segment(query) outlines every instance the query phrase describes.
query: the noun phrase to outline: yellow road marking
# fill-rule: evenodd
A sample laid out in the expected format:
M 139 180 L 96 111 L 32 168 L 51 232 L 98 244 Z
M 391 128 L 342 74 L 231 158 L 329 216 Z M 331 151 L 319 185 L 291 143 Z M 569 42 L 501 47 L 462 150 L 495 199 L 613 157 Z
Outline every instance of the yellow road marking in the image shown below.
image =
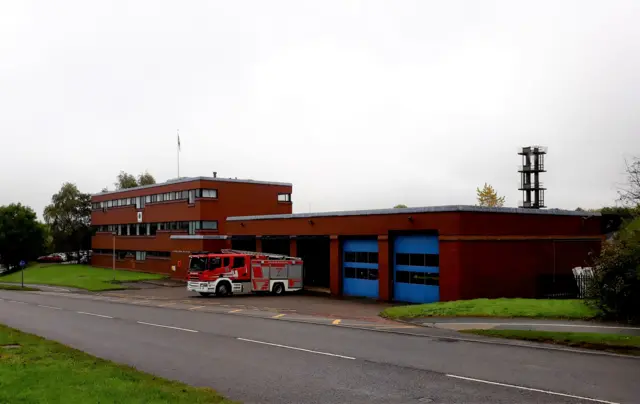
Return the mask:
M 236 313 L 242 311 L 242 309 L 237 309 L 229 311 L 229 313 Z
M 195 310 L 206 307 L 207 306 L 196 306 L 189 308 L 189 310 Z
M 272 317 L 273 318 L 280 318 L 286 315 L 287 314 L 279 314 Z
M 341 323 L 341 319 L 337 319 L 332 322 L 333 325 L 337 325 Z

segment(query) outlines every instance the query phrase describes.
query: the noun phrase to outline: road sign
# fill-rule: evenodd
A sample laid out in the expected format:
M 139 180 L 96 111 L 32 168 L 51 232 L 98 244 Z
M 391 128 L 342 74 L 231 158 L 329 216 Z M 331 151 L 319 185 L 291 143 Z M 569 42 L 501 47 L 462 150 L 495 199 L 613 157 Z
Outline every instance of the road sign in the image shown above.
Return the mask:
M 22 267 L 26 266 L 26 262 L 23 260 L 21 260 L 19 264 L 20 267 Z

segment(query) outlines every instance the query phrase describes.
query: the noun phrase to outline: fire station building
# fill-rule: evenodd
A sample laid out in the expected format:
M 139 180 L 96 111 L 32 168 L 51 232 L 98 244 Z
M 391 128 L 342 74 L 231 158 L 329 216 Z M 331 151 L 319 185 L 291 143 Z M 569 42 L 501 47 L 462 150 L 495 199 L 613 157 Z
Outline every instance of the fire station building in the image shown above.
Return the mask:
M 304 283 L 306 287 L 326 288 L 334 295 L 359 296 L 382 300 L 419 303 L 488 297 L 535 297 L 540 295 L 540 279 L 554 279 L 569 275 L 573 267 L 587 265 L 590 254 L 599 253 L 602 238 L 600 214 L 573 211 L 455 206 L 292 214 L 291 184 L 205 177 L 197 177 L 120 191 L 94 195 L 92 221 L 98 231 L 93 239 L 93 265 L 111 268 L 115 243 L 116 267 L 144 271 L 164 273 L 183 280 L 189 253 L 195 251 L 218 252 L 222 247 L 299 256 L 304 260 Z

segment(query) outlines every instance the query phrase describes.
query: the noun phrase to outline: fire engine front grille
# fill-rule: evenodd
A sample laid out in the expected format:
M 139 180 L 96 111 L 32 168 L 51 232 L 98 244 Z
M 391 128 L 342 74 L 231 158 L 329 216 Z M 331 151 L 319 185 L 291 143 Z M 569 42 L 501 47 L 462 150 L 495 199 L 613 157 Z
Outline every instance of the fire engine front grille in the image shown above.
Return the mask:
M 199 279 L 199 275 L 197 274 L 189 274 L 189 280 L 192 281 L 198 281 Z

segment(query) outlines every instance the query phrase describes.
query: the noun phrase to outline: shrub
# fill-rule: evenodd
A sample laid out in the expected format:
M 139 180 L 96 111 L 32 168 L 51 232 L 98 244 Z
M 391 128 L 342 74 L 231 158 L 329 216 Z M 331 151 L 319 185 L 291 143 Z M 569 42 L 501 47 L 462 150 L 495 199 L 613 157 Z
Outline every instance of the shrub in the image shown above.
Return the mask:
M 640 322 L 640 218 L 636 218 L 625 226 L 614 239 L 604 244 L 600 255 L 596 260 L 594 267 L 594 276 L 589 288 L 589 296 L 605 318 L 629 322 Z

